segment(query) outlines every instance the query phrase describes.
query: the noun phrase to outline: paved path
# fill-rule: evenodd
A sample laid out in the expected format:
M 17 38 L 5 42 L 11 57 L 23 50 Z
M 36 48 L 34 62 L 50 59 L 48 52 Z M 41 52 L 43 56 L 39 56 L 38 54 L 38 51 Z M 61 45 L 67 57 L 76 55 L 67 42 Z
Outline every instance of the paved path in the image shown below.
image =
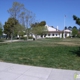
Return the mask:
M 16 40 L 5 40 L 4 42 L 0 42 L 1 43 L 7 43 L 14 42 L 25 41 L 33 41 L 33 39 L 23 40 L 18 40 L 20 39 Z
M 70 70 L 64 70 L 60 69 L 48 68 L 40 67 L 30 66 L 24 65 L 14 64 L 10 63 L 0 62 L 0 80 L 80 80 L 79 75 L 80 77 L 80 71 Z M 76 72 L 78 74 L 77 79 L 74 79 L 74 76 Z
M 7 40 L 4 42 L 14 42 L 21 41 L 23 40 Z

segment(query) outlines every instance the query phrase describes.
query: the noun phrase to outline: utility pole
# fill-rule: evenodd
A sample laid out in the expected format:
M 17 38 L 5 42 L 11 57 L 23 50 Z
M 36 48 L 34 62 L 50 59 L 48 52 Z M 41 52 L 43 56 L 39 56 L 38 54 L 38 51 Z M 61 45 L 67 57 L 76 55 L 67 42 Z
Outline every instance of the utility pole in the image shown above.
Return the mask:
M 66 14 L 64 17 L 64 27 L 65 29 L 65 22 Z M 64 34 L 63 38 L 65 38 L 65 30 L 64 30 Z

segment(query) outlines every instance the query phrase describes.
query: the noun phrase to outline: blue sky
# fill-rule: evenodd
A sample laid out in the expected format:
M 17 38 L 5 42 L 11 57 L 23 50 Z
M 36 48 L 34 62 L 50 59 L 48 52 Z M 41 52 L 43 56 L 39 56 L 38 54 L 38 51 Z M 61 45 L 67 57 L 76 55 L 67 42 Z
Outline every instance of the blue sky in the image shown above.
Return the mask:
M 41 21 L 45 20 L 48 25 L 50 26 L 54 26 L 56 28 L 58 26 L 60 30 L 64 29 L 64 17 L 66 14 L 65 22 L 65 26 L 77 26 L 79 29 L 79 26 L 75 24 L 75 22 L 72 17 L 74 15 L 78 16 L 79 18 L 80 16 L 80 0 L 0 0 L 0 23 L 1 21 L 3 25 L 7 20 L 9 17 L 10 16 L 8 12 L 7 11 L 8 9 L 12 7 L 12 3 L 15 1 L 19 2 L 23 4 L 24 4 L 25 8 L 33 12 L 34 14 L 35 12 L 36 17 L 36 21 Z

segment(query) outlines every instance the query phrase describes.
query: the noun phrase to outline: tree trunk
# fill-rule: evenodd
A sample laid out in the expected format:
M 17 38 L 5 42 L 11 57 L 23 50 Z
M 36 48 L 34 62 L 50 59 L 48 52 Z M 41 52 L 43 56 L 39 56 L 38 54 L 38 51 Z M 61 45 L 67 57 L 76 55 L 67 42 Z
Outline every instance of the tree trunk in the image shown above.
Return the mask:
M 11 32 L 11 43 L 13 39 L 13 34 Z

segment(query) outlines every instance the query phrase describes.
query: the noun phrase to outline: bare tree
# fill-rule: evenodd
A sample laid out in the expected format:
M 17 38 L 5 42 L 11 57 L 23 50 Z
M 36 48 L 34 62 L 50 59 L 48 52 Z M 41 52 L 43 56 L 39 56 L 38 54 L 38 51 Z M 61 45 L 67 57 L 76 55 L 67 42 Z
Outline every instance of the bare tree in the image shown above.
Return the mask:
M 19 17 L 19 20 L 22 25 L 23 26 L 24 26 L 26 30 L 24 31 L 26 31 L 27 39 L 28 41 L 28 37 L 30 33 L 29 34 L 31 25 L 33 23 L 35 19 L 35 15 L 30 11 L 26 9 L 22 12 L 21 13 Z
M 22 10 L 24 10 L 24 5 L 18 2 L 13 2 L 12 8 L 9 9 L 8 12 L 10 15 L 12 17 L 16 19 L 18 19 L 18 17 Z
M 30 33 L 29 34 L 29 30 L 31 29 L 31 24 L 33 24 L 35 20 L 35 14 L 34 14 L 30 11 L 28 11 L 26 15 L 26 28 L 27 40 Z
M 21 13 L 19 17 L 20 20 L 19 20 L 21 24 L 21 25 L 25 27 L 25 12 L 21 12 Z

